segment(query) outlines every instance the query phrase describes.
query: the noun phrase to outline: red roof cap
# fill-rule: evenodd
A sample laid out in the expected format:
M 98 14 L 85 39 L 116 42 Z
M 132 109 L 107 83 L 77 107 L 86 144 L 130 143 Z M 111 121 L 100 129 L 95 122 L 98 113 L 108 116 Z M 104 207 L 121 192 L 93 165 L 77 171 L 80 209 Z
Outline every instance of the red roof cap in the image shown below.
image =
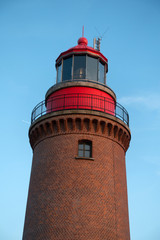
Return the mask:
M 66 51 L 61 53 L 56 60 L 56 64 L 60 61 L 62 57 L 66 57 L 75 53 L 78 54 L 86 53 L 89 54 L 99 57 L 107 64 L 108 64 L 108 59 L 99 51 L 98 51 L 95 49 L 91 47 L 87 46 L 88 42 L 88 40 L 84 37 L 82 37 L 78 39 L 78 45 L 74 46 L 75 47 L 70 48 Z
M 78 45 L 88 45 L 88 40 L 84 37 L 82 37 L 78 39 Z

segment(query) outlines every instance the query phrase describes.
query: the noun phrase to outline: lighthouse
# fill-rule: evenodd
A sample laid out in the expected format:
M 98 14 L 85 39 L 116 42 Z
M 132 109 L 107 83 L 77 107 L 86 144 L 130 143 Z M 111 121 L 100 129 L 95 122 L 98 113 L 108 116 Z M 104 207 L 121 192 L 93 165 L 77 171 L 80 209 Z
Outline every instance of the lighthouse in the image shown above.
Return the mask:
M 129 126 L 129 116 L 125 108 L 117 102 L 115 93 L 107 85 L 106 75 L 108 71 L 108 59 L 101 53 L 99 48 L 93 48 L 88 46 L 88 40 L 84 37 L 80 37 L 77 45 L 60 54 L 56 60 L 56 84 L 51 87 L 47 92 L 43 101 L 36 105 L 32 112 L 29 133 L 30 144 L 33 150 L 33 158 L 29 189 L 26 212 L 23 236 L 23 240 L 130 240 L 126 176 L 125 154 L 129 146 L 131 136 Z

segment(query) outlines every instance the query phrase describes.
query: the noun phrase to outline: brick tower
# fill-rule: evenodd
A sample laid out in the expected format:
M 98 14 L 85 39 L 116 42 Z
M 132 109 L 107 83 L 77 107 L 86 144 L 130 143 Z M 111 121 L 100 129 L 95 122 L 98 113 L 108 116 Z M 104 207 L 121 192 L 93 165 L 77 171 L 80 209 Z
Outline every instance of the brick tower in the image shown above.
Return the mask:
M 106 74 L 108 70 L 108 60 L 99 50 L 88 46 L 88 42 L 86 38 L 82 37 L 78 40 L 78 45 L 60 54 L 56 61 L 57 77 L 57 83 L 46 92 L 45 100 L 40 103 L 33 109 L 30 129 L 29 132 L 30 143 L 33 150 L 33 159 L 29 190 L 26 213 L 23 236 L 23 240 L 130 240 L 127 195 L 125 160 L 125 153 L 128 148 L 130 140 L 129 117 L 127 112 L 121 105 L 116 102 L 116 95 L 106 84 Z

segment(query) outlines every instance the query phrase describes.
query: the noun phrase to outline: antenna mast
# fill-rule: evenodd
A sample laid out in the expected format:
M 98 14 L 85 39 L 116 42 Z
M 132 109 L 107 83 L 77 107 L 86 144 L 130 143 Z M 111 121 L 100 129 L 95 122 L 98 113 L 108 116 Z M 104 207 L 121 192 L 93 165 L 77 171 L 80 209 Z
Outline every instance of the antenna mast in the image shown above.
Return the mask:
M 100 43 L 102 39 L 103 38 L 99 38 L 98 36 L 97 40 L 95 37 L 93 40 L 93 48 L 97 50 L 98 51 L 100 51 Z
M 103 37 L 108 30 L 110 28 L 108 27 L 101 36 L 100 32 L 97 30 L 96 26 L 95 28 L 98 33 L 100 37 L 96 38 L 98 39 L 94 38 L 93 41 L 93 48 L 97 50 L 98 51 L 100 51 L 100 44 Z
M 83 24 L 82 31 L 82 37 L 84 37 L 84 26 Z

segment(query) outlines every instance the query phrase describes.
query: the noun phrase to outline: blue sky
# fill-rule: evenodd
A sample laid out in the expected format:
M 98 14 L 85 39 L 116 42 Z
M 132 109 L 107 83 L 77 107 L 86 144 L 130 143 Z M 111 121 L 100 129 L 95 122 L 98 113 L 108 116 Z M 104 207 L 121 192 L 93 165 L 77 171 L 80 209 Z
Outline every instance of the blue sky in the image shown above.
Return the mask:
M 107 75 L 107 85 L 113 89 L 117 96 L 117 101 L 128 110 L 130 117 L 130 126 L 132 137 L 130 147 L 126 155 L 128 193 L 131 240 L 160 240 L 160 234 L 160 156 L 159 152 L 160 132 L 159 124 L 160 120 L 160 2 L 156 0 L 101 0 L 97 1 L 91 0 L 74 1 L 40 0 L 0 0 L 0 56 L 1 102 L 1 145 L 0 178 L 1 187 L 0 208 L 0 240 L 20 240 L 22 236 L 31 167 L 32 153 L 28 138 L 28 132 L 31 112 L 35 105 L 44 99 L 45 94 L 49 87 L 55 84 L 56 73 L 55 68 L 55 60 L 61 52 L 75 45 L 82 32 L 82 26 L 85 26 L 85 34 L 91 47 L 93 43 L 93 38 L 103 34 L 107 30 L 103 37 L 101 45 L 101 52 L 109 59 L 109 71 Z

